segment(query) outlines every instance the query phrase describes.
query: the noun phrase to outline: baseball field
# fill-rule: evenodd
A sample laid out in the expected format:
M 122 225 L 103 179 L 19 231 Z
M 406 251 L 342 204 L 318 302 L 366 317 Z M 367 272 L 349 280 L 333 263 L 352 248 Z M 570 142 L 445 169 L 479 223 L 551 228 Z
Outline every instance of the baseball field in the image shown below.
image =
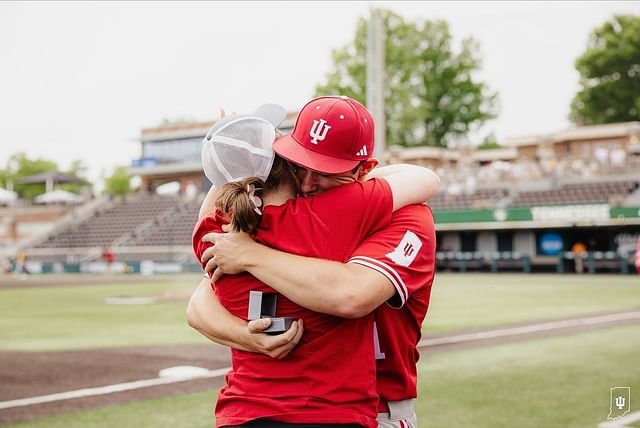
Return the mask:
M 631 412 L 640 410 L 633 398 L 640 390 L 640 278 L 632 276 L 602 275 L 437 274 L 421 347 L 420 386 L 417 410 L 420 427 L 596 427 L 610 415 L 610 388 L 620 386 L 631 387 Z M 188 297 L 199 281 L 199 275 L 158 277 L 151 280 L 107 280 L 90 276 L 51 280 L 44 277 L 0 280 L 0 425 L 15 427 L 207 427 L 213 426 L 212 407 L 228 361 L 228 351 L 203 339 L 186 325 L 184 313 Z M 198 366 L 211 370 L 209 377 L 156 384 L 159 369 L 180 365 Z

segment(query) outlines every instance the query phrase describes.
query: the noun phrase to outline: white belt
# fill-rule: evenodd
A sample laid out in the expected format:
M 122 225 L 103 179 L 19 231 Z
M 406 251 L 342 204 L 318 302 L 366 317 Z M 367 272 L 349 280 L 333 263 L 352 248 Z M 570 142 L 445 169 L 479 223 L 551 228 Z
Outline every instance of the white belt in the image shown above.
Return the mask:
M 407 419 L 413 417 L 415 413 L 415 399 L 411 398 L 413 399 L 409 399 L 398 401 L 388 401 L 387 405 L 389 409 L 389 419 L 394 420 Z

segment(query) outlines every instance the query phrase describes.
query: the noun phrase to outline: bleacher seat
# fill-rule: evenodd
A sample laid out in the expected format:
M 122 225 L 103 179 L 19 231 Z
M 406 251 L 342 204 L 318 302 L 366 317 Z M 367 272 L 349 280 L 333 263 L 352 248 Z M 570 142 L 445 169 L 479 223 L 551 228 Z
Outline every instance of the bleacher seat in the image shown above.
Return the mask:
M 136 195 L 101 212 L 97 212 L 87 220 L 48 238 L 46 242 L 40 244 L 35 248 L 63 248 L 94 247 L 110 245 L 116 240 L 131 233 L 142 224 L 159 216 L 163 215 L 176 209 L 179 201 L 179 197 L 141 194 Z
M 638 182 L 634 181 L 613 181 L 611 182 L 579 183 L 565 185 L 555 189 L 539 191 L 530 191 L 520 192 L 513 200 L 511 206 L 552 205 L 608 203 L 612 198 L 619 197 L 625 197 L 638 187 Z

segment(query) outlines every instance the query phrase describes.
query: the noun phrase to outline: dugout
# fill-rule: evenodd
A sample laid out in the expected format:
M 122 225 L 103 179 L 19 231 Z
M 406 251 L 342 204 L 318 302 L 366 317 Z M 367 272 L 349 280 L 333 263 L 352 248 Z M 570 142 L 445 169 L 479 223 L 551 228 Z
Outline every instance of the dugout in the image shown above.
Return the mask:
M 436 219 L 437 235 L 437 269 L 464 272 L 470 270 L 488 271 L 557 272 L 575 272 L 575 257 L 570 248 L 577 242 L 582 242 L 588 250 L 583 256 L 586 273 L 634 273 L 633 260 L 636 243 L 640 237 L 640 224 L 608 225 L 548 225 L 543 222 L 534 224 L 528 223 L 506 229 L 500 229 L 502 222 L 494 222 L 481 225 L 477 223 L 468 225 L 476 229 L 456 230 L 445 224 L 438 224 Z

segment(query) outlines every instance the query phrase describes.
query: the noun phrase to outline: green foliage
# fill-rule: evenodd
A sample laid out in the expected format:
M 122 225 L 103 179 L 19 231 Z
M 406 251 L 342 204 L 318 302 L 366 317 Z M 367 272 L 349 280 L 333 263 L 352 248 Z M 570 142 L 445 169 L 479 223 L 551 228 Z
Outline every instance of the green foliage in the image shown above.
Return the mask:
M 496 114 L 497 95 L 488 90 L 487 85 L 477 80 L 474 75 L 480 68 L 481 64 L 478 53 L 478 43 L 472 38 L 463 39 L 459 54 L 453 51 L 451 34 L 446 21 L 407 22 L 400 16 L 388 10 L 377 10 L 382 17 L 386 31 L 385 46 L 385 109 L 388 145 L 416 146 L 421 145 L 446 146 L 451 138 L 465 134 L 473 127 L 478 127 Z M 366 104 L 366 76 L 367 20 L 360 19 L 353 44 L 334 50 L 332 54 L 335 69 L 327 75 L 326 82 L 316 87 L 316 95 L 340 94 L 354 98 Z
M 66 173 L 73 176 L 80 178 L 87 181 L 86 175 L 88 171 L 87 165 L 81 160 L 73 160 L 70 167 Z M 59 186 L 61 189 L 75 193 L 79 193 L 83 187 L 87 187 L 87 183 L 64 183 Z
M 37 183 L 29 184 L 19 183 L 19 180 L 30 176 L 47 172 L 61 172 L 56 162 L 40 158 L 31 159 L 23 152 L 12 155 L 9 159 L 5 170 L 0 170 L 0 183 L 5 189 L 9 180 L 13 183 L 13 190 L 17 192 L 20 198 L 30 199 L 46 191 L 46 183 Z M 88 169 L 82 161 L 78 160 L 74 160 L 69 171 L 63 173 L 75 176 L 86 181 L 85 175 Z M 86 187 L 87 183 L 66 183 L 58 186 L 65 190 L 78 193 L 82 187 Z
M 571 106 L 571 120 L 578 124 L 596 124 L 635 121 L 640 120 L 640 17 L 629 15 L 613 16 L 613 18 L 594 30 L 590 37 L 587 49 L 576 61 L 575 66 L 581 76 L 580 83 L 582 88 L 573 99 Z
M 479 145 L 477 147 L 478 150 L 488 150 L 501 148 L 503 147 L 502 145 L 498 143 L 497 138 L 496 139 L 495 134 L 491 133 L 491 134 L 484 138 L 483 142 Z
M 111 176 L 105 179 L 105 185 L 104 192 L 108 194 L 120 196 L 124 196 L 131 192 L 130 176 L 127 167 L 122 166 L 115 168 Z
M 17 289 L 0 289 L 0 342 L 0 350 L 14 349 L 35 351 L 161 344 L 184 343 L 206 343 L 204 339 L 186 324 L 185 310 L 189 296 L 199 281 L 198 276 L 167 276 L 151 283 L 130 283 L 86 286 L 44 287 Z M 160 303 L 145 305 L 110 305 L 104 303 L 105 299 L 113 296 L 144 296 L 164 298 Z M 176 299 L 167 299 L 172 295 Z
M 8 181 L 12 181 L 10 172 L 9 171 L 0 169 L 0 187 L 6 189 L 8 186 Z
M 16 181 L 33 175 L 51 171 L 58 171 L 58 165 L 53 161 L 47 160 L 39 158 L 35 159 L 29 159 L 25 153 L 17 153 L 10 157 L 7 166 L 7 175 L 9 179 L 13 180 L 14 191 L 16 191 L 21 198 L 30 199 L 45 192 L 45 183 L 23 184 Z
M 161 427 L 192 428 L 211 428 L 214 420 L 212 411 L 217 395 L 217 391 L 210 390 L 201 392 L 181 395 L 172 395 L 160 398 L 98 408 L 78 412 L 70 413 L 4 426 L 6 428 L 89 428 L 122 427 L 155 428 Z M 178 387 L 175 392 L 180 392 Z

